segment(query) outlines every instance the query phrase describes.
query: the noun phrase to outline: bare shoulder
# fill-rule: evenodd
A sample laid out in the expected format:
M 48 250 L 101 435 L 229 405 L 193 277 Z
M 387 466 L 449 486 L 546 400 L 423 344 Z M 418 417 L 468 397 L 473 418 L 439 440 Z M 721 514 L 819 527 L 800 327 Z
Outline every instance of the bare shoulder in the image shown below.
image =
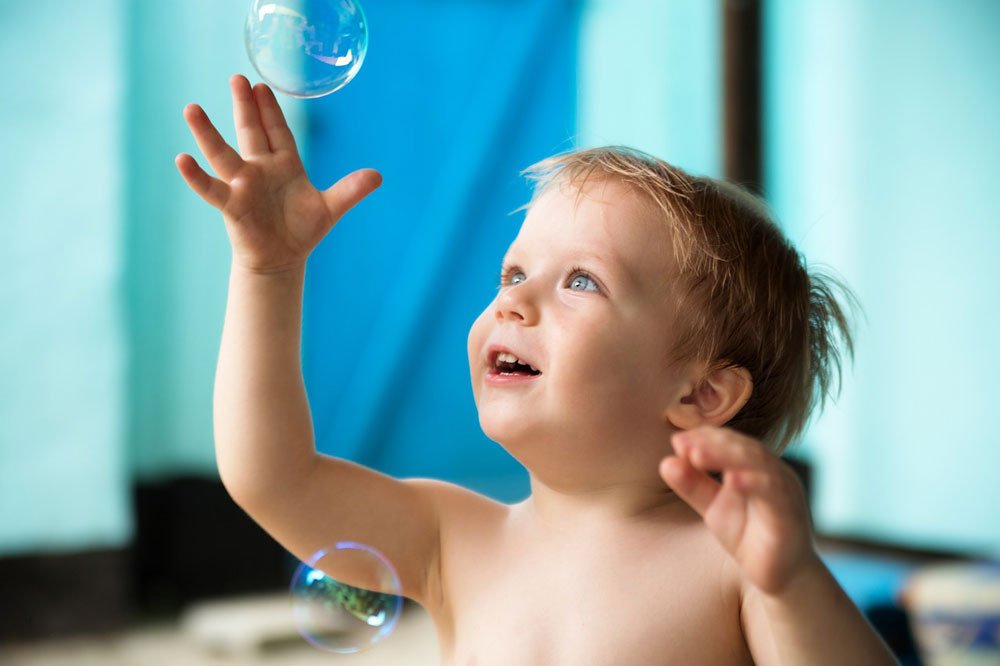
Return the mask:
M 441 517 L 459 520 L 485 514 L 499 517 L 506 514 L 508 506 L 454 483 L 434 479 L 420 478 L 413 478 L 405 481 L 435 504 Z
M 454 483 L 432 479 L 418 478 L 404 481 L 433 507 L 438 523 L 437 533 L 439 540 L 436 559 L 427 582 L 427 593 L 423 603 L 432 615 L 439 615 L 444 612 L 447 571 L 456 549 L 460 549 L 471 544 L 480 543 L 490 535 L 496 535 L 506 520 L 510 510 L 509 506 Z

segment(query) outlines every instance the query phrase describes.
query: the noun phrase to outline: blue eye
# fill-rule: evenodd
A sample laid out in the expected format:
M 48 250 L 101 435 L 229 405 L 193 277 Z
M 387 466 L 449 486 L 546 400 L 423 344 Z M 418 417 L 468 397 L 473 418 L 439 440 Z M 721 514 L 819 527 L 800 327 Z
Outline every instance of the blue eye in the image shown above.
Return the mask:
M 520 269 L 516 267 L 504 268 L 501 273 L 500 283 L 500 287 L 519 284 L 527 278 Z
M 599 292 L 600 290 L 595 281 L 588 275 L 586 273 L 577 271 L 573 274 L 568 287 L 572 290 Z

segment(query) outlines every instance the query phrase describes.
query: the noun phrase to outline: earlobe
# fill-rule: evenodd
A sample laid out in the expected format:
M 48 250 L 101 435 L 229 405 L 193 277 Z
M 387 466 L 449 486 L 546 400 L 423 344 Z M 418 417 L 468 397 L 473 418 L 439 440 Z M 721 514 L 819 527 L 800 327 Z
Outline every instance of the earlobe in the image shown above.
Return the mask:
M 674 428 L 686 430 L 704 425 L 722 426 L 733 418 L 748 401 L 752 393 L 753 384 L 750 372 L 740 366 L 729 366 L 713 370 L 679 399 L 668 407 L 665 414 L 667 420 Z

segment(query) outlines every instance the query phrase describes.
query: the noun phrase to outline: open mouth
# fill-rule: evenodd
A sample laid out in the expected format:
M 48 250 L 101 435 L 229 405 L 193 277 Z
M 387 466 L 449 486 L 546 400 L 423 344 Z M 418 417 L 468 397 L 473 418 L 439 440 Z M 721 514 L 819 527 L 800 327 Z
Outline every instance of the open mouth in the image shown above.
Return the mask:
M 493 372 L 498 375 L 505 376 L 535 376 L 543 374 L 531 365 L 526 363 L 511 353 L 507 352 L 496 352 L 493 356 Z

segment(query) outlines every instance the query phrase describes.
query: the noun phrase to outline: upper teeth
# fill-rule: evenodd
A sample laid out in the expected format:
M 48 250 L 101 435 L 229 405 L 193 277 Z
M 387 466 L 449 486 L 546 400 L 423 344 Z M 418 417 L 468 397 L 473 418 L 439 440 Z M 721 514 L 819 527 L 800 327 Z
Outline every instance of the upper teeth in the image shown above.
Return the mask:
M 537 369 L 529 364 L 523 362 L 519 358 L 508 352 L 498 352 L 496 359 L 496 363 L 515 363 L 528 366 L 533 371 L 537 372 Z

